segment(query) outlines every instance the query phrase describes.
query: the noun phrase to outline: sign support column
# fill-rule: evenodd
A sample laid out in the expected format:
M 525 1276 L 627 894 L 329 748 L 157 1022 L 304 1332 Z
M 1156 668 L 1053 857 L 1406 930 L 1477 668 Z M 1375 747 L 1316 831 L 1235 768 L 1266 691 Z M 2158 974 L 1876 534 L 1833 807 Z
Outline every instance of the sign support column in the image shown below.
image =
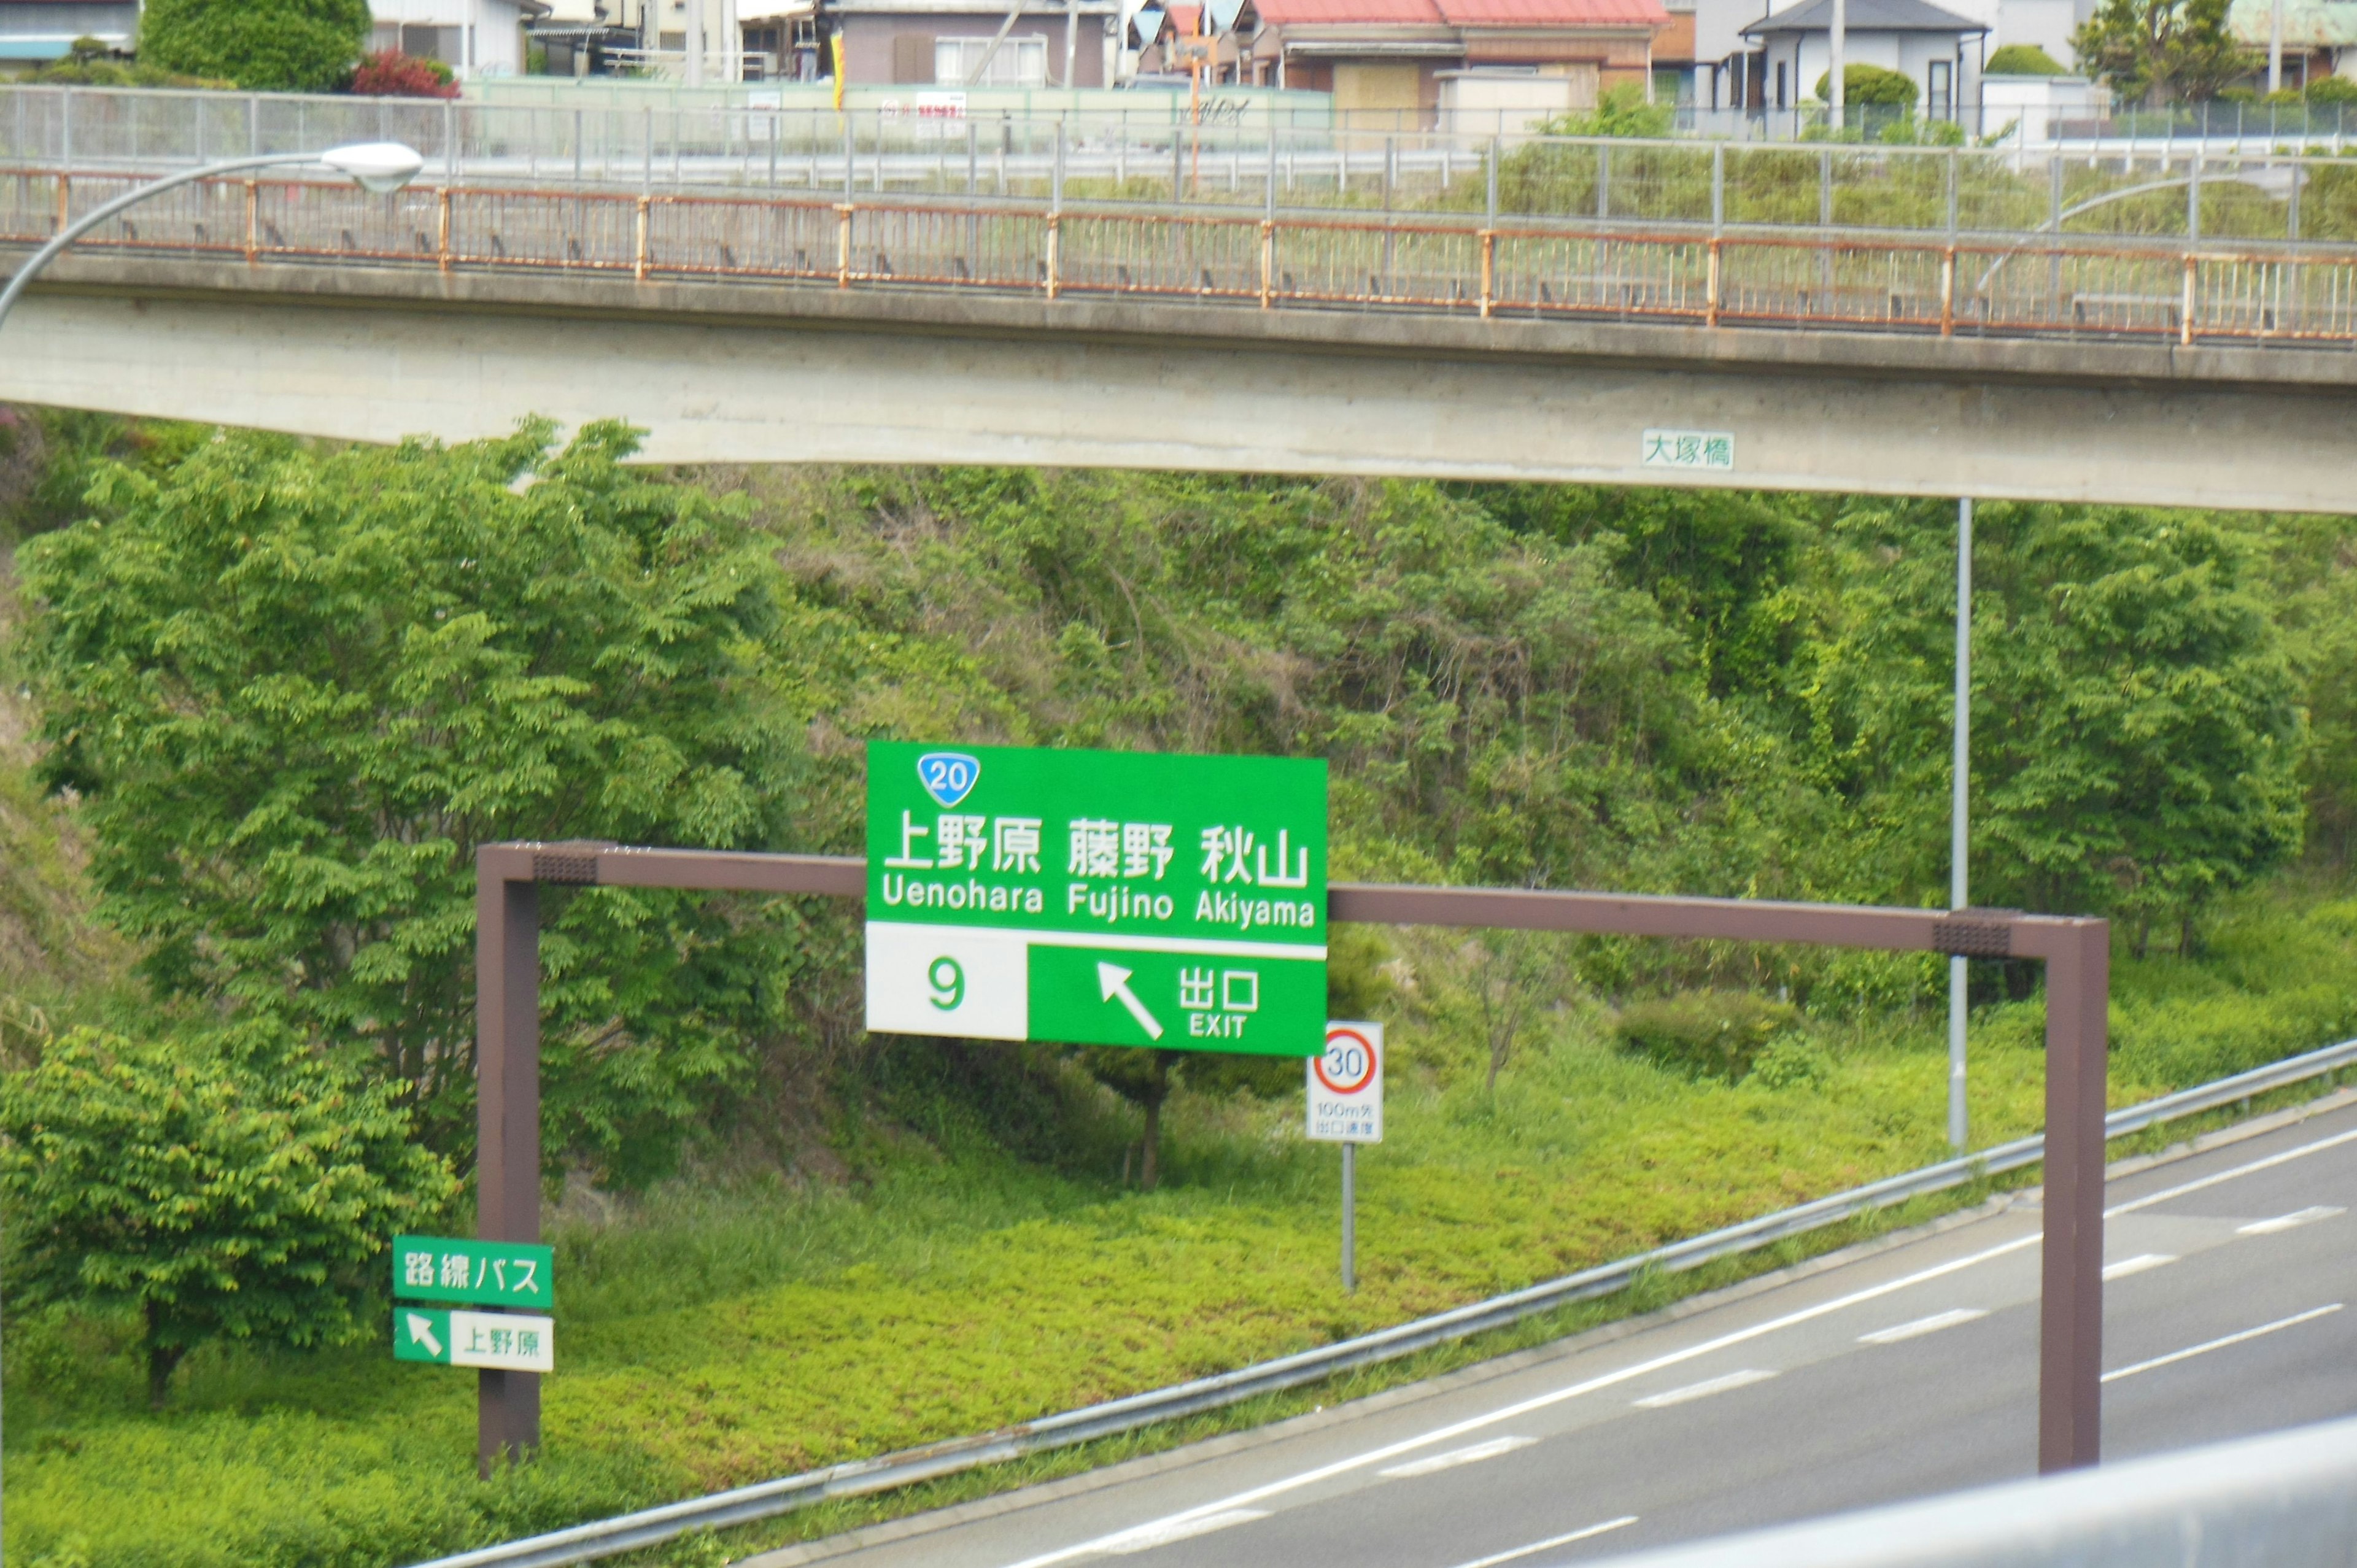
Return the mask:
M 1973 501 L 1965 497 L 1958 501 L 1958 550 L 1952 784 L 1952 909 L 1961 911 L 1968 907 L 1969 736 L 1970 728 Z M 1966 1028 L 1968 1018 L 1968 959 L 1958 953 L 1950 957 L 1948 1133 L 1951 1145 L 1960 1152 L 1966 1148 L 1968 1134 L 1966 1094 Z
M 539 921 L 535 852 L 529 847 L 491 845 L 478 851 L 478 1234 L 483 1240 L 537 1243 L 540 1238 Z M 500 1464 L 521 1462 L 540 1445 L 540 1378 L 538 1373 L 485 1369 L 479 1370 L 479 1472 L 488 1479 Z
M 1346 1293 L 1355 1293 L 1355 1143 L 1344 1143 L 1341 1149 L 1341 1240 L 1340 1267 L 1342 1286 Z

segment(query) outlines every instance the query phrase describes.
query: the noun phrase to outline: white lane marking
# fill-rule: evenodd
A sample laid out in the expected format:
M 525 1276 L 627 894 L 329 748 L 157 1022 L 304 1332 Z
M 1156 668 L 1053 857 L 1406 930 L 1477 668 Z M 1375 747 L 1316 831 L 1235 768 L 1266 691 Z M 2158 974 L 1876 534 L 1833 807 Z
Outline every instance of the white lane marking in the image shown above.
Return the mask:
M 1956 1308 L 1858 1336 L 1859 1344 L 1887 1345 L 1933 1333 L 1987 1316 L 1987 1309 Z
M 1663 1408 L 1770 1380 L 1780 1374 L 1774 1370 L 1749 1369 L 1736 1371 L 1706 1380 L 1632 1401 L 1632 1406 L 1643 1409 Z
M 2246 1175 L 2271 1168 L 2313 1154 L 2357 1141 L 2356 1130 L 2275 1155 L 2242 1166 L 2235 1167 L 2106 1208 L 2106 1218 L 2146 1208 Z
M 1506 1436 L 1380 1470 L 1376 1474 L 1386 1478 L 1405 1478 L 1425 1475 L 1498 1456 L 1534 1444 L 1537 1439 L 1523 1436 Z
M 1097 1549 L 1108 1554 L 1132 1554 L 1267 1517 L 1266 1511 L 1238 1508 L 1180 1521 L 1158 1521 L 1106 1539 Z
M 2036 1245 L 2042 1238 L 2033 1233 L 1975 1253 L 1741 1329 L 1705 1342 L 1356 1455 L 1302 1472 L 1168 1517 L 1169 1521 L 1201 1517 L 1303 1487 L 1529 1413 L 1609 1387 L 1873 1300 Z M 2106 1208 L 2106 1218 L 2135 1211 L 2357 1140 L 2357 1129 Z M 1023 1560 L 1007 1568 L 1046 1568 L 1102 1552 L 1103 1537 Z
M 2102 1279 L 2105 1283 L 2167 1265 L 2179 1260 L 2176 1254 L 2143 1253 L 2106 1265 L 2102 1272 Z
M 1456 1568 L 1491 1568 L 1554 1548 L 1579 1541 L 1631 1525 L 1638 1521 L 1638 1516 L 1623 1516 L 1561 1535 L 1457 1565 Z
M 2041 1236 L 2034 1232 L 2007 1242 L 1697 1343 L 1341 1460 L 1335 1461 L 1168 1516 L 1165 1522 L 1200 1517 L 1249 1505 L 1360 1469 L 1374 1466 L 1415 1450 L 1515 1420 L 1532 1412 L 1818 1318 L 2038 1245 Z M 1103 1536 L 1022 1560 L 1008 1568 L 1046 1568 L 1102 1552 Z
M 2287 1214 L 2243 1225 L 2237 1230 L 2237 1234 L 2253 1236 L 2276 1234 L 2342 1214 L 2346 1209 L 2337 1206 L 2311 1206 Z
M 2106 1383 L 2179 1362 L 2319 1318 L 2341 1310 L 2343 1304 L 2336 1303 L 2147 1360 L 2118 1369 L 2103 1375 L 2101 1381 Z

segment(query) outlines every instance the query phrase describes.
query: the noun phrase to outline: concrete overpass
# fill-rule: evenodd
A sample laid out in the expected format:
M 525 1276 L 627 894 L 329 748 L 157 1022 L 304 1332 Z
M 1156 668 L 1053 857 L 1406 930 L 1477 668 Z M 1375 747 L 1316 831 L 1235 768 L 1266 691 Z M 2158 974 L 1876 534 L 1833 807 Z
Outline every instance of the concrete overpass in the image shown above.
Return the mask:
M 389 201 L 314 186 L 235 185 L 60 263 L 22 305 L 0 349 L 0 398 L 365 440 L 497 434 L 532 412 L 568 424 L 619 415 L 648 429 L 647 456 L 667 462 L 996 463 L 1727 486 L 2288 510 L 2356 510 L 2357 252 L 2309 245 L 2204 252 L 2175 242 L 2099 252 L 2049 237 L 1971 242 L 1819 231 L 1802 239 L 1554 226 L 1506 231 L 1415 219 L 1213 220 L 1020 208 L 548 194 L 427 191 Z M 1662 431 L 1731 435 L 1684 467 Z

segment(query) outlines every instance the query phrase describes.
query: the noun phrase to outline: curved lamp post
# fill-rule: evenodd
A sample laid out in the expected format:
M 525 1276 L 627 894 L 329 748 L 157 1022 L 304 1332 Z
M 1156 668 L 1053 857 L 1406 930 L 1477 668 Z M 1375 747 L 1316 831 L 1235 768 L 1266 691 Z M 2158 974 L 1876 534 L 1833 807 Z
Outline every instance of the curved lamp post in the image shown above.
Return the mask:
M 54 258 L 80 238 L 124 210 L 168 189 L 222 174 L 277 166 L 320 165 L 347 175 L 370 192 L 389 193 L 404 188 L 422 171 L 425 160 L 416 150 L 394 142 L 344 145 L 320 153 L 266 155 L 210 164 L 158 178 L 112 200 L 66 226 L 15 271 L 0 292 L 0 325 L 4 323 L 24 289 Z
M 279 166 L 318 165 L 347 175 L 370 192 L 390 193 L 406 187 L 425 168 L 425 157 L 412 147 L 397 143 L 368 143 L 341 146 L 317 153 L 265 155 L 223 161 L 166 176 L 105 203 L 62 229 L 17 269 L 0 291 L 0 323 L 4 323 L 23 290 L 53 259 L 79 239 L 127 209 L 170 189 L 224 174 Z

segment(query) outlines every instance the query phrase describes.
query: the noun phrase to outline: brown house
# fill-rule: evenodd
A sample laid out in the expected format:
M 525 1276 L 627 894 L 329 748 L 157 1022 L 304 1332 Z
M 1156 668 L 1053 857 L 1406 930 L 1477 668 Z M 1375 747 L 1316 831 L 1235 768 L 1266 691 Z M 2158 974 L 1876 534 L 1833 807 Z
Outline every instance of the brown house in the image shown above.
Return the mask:
M 1387 122 L 1405 129 L 1432 126 L 1451 78 L 1525 73 L 1563 80 L 1564 100 L 1572 106 L 1592 104 L 1600 91 L 1623 82 L 1647 85 L 1656 35 L 1671 24 L 1661 0 L 1251 0 L 1238 25 L 1238 75 L 1257 84 L 1329 91 L 1343 124 Z
M 1016 0 L 1011 22 L 1009 0 L 829 0 L 823 9 L 826 26 L 842 39 L 845 79 L 849 83 L 965 87 L 1102 87 L 1112 83 L 1113 30 L 1118 20 L 1117 0 Z

